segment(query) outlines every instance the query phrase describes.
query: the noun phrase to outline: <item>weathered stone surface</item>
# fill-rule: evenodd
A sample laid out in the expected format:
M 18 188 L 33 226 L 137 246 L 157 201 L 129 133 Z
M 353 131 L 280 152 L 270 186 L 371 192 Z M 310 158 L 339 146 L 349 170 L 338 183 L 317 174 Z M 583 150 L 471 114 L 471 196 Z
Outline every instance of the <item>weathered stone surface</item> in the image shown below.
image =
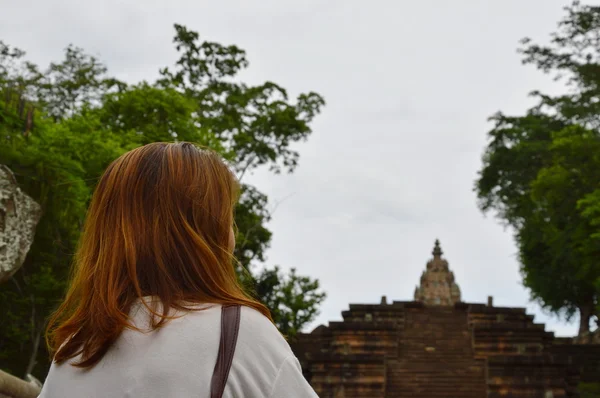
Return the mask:
M 33 241 L 36 226 L 41 215 L 41 210 L 39 205 L 19 188 L 14 175 L 8 167 L 0 164 L 0 283 L 4 282 L 14 274 L 22 265 Z
M 555 398 L 578 397 L 577 386 L 579 382 L 591 383 L 600 382 L 600 344 L 579 344 L 572 339 L 556 338 L 522 308 L 494 307 L 492 299 L 486 304 L 472 304 L 460 302 L 460 294 L 445 260 L 441 260 L 441 250 L 437 242 L 433 259 L 429 263 L 421 285 L 422 301 L 389 302 L 381 299 L 381 304 L 350 304 L 349 310 L 342 312 L 343 322 L 330 322 L 328 326 L 320 326 L 309 334 L 301 334 L 292 346 L 301 363 L 305 376 L 322 398 L 354 397 L 383 398 L 440 398 L 551 397 Z M 449 282 L 446 290 L 423 282 L 439 281 L 443 273 Z M 429 300 L 444 294 L 449 304 L 443 305 Z
M 38 396 L 41 390 L 40 382 L 36 380 L 25 381 L 0 370 L 0 398 L 34 398 Z
M 442 258 L 442 251 L 438 240 L 436 240 L 433 252 L 433 259 L 428 262 L 426 269 L 423 273 L 420 281 L 420 285 L 415 289 L 414 300 L 429 305 L 440 305 L 447 306 L 457 304 L 461 299 L 461 295 L 459 287 L 455 282 L 454 275 L 449 269 L 448 262 Z
M 578 336 L 577 336 L 573 338 L 573 342 L 579 344 L 600 344 L 600 328 L 594 331 L 585 333 L 585 334 Z

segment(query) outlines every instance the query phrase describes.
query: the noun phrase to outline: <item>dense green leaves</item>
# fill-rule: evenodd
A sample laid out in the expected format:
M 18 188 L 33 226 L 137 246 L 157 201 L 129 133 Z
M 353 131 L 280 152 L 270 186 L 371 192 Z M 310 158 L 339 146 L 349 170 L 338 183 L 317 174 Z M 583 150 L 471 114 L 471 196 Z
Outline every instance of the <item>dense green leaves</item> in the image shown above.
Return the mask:
M 578 208 L 580 211 L 582 216 L 587 219 L 590 225 L 595 228 L 595 232 L 591 236 L 591 238 L 596 239 L 596 243 L 600 245 L 600 188 L 584 196 L 578 203 Z
M 294 103 L 289 102 L 286 90 L 271 81 L 257 86 L 250 86 L 236 82 L 231 78 L 248 65 L 245 52 L 235 46 L 223 46 L 217 43 L 200 42 L 198 34 L 190 31 L 180 25 L 176 25 L 176 35 L 174 41 L 181 56 L 173 69 L 165 68 L 161 70 L 162 78 L 157 81 L 161 87 L 174 87 L 196 102 L 196 123 L 217 136 L 224 145 L 227 152 L 233 157 L 236 167 L 242 175 L 248 170 L 267 164 L 273 171 L 280 172 L 282 167 L 291 172 L 298 162 L 298 153 L 290 148 L 290 143 L 306 139 L 311 131 L 309 124 L 324 104 L 323 98 L 315 93 L 300 94 Z
M 325 296 L 319 289 L 319 282 L 306 277 L 298 276 L 293 268 L 289 275 L 282 274 L 278 266 L 273 269 L 264 270 L 258 277 L 256 289 L 259 296 L 271 310 L 273 318 L 284 335 L 292 338 L 299 332 L 303 326 L 312 321 L 316 317 L 319 304 L 324 300 Z
M 265 225 L 271 219 L 271 215 L 268 209 L 268 198 L 254 187 L 247 185 L 242 185 L 242 189 L 240 199 L 236 207 L 235 219 L 237 232 L 236 241 L 235 256 L 242 266 L 249 270 L 254 261 L 265 262 L 265 252 L 268 247 L 272 235 Z
M 194 101 L 172 88 L 159 88 L 144 82 L 137 85 L 125 88 L 119 92 L 106 95 L 102 107 L 93 112 L 98 115 L 103 127 L 122 136 L 123 143 L 127 145 L 142 145 L 157 141 L 171 141 L 176 140 L 194 142 L 213 149 L 222 152 L 222 143 L 207 128 L 200 125 L 195 118 L 196 105 Z
M 23 267 L 0 289 L 0 312 L 12 321 L 0 323 L 0 365 L 21 376 L 32 371 L 37 362 L 36 374 L 42 375 L 48 363 L 42 333 L 47 315 L 63 294 L 71 260 L 94 181 L 108 162 L 120 153 L 114 142 L 84 133 L 87 123 L 81 123 L 81 119 L 75 119 L 66 124 L 56 124 L 51 121 L 40 118 L 33 133 L 26 137 L 22 136 L 20 128 L 15 130 L 3 124 L 3 136 L 0 140 L 0 163 L 8 165 L 14 172 L 22 189 L 36 200 L 42 207 L 42 216 L 36 230 L 35 238 Z M 4 116 L 12 114 L 12 119 L 18 119 L 13 110 L 0 103 L 0 113 Z
M 41 335 L 48 312 L 59 302 L 64 291 L 71 261 L 90 196 L 99 177 L 110 162 L 125 151 L 150 142 L 184 140 L 212 148 L 224 156 L 241 177 L 248 171 L 264 165 L 277 172 L 282 170 L 293 171 L 299 155 L 290 148 L 291 144 L 307 138 L 311 131 L 309 124 L 325 102 L 315 93 L 300 94 L 295 101 L 289 101 L 286 91 L 272 81 L 253 87 L 236 81 L 237 73 L 248 66 L 245 52 L 237 47 L 201 41 L 197 33 L 176 24 L 175 45 L 181 56 L 174 66 L 162 69 L 156 82 L 123 83 L 109 76 L 103 63 L 76 47 L 68 46 L 63 61 L 51 64 L 44 70 L 24 60 L 24 52 L 0 42 L 0 163 L 8 165 L 16 174 L 23 189 L 41 204 L 43 212 L 32 247 L 23 267 L 0 291 L 0 311 L 10 322 L 0 322 L 0 367 L 21 376 L 30 372 L 43 379 L 49 363 Z M 316 280 L 296 275 L 295 269 L 287 276 L 277 268 L 258 267 L 266 261 L 265 252 L 269 246 L 272 233 L 265 227 L 271 216 L 268 198 L 255 187 L 244 184 L 236 211 L 237 241 L 236 254 L 239 259 L 240 278 L 249 289 L 269 306 L 276 322 L 283 332 L 291 336 L 313 320 L 324 297 Z
M 553 134 L 551 144 L 547 150 L 551 157 L 546 167 L 540 169 L 536 178 L 531 183 L 531 200 L 534 205 L 534 212 L 526 224 L 535 228 L 535 232 L 520 235 L 525 239 L 533 235 L 547 246 L 544 252 L 549 258 L 542 264 L 539 259 L 540 251 L 534 251 L 529 255 L 526 250 L 521 257 L 526 284 L 532 288 L 533 294 L 543 300 L 546 306 L 555 311 L 566 310 L 568 316 L 578 310 L 593 314 L 593 308 L 598 298 L 598 288 L 596 284 L 600 279 L 600 267 L 598 263 L 600 256 L 600 245 L 594 236 L 598 231 L 598 226 L 594 226 L 590 219 L 582 214 L 580 202 L 583 198 L 589 198 L 600 184 L 600 136 L 579 126 L 571 126 Z
M 544 95 L 538 92 L 534 92 L 540 99 L 540 106 L 549 108 L 559 118 L 566 121 L 579 124 L 596 129 L 600 127 L 600 105 L 598 101 L 600 93 L 600 38 L 597 34 L 600 30 L 600 7 L 582 4 L 575 0 L 571 6 L 565 7 L 566 15 L 559 23 L 557 31 L 553 33 L 549 44 L 543 45 L 532 43 L 531 39 L 525 38 L 522 42 L 524 47 L 519 50 L 524 55 L 523 62 L 535 66 L 546 73 L 552 74 L 556 79 L 564 81 L 570 88 L 568 93 L 556 97 Z
M 491 118 L 495 125 L 488 135 L 490 140 L 483 157 L 483 167 L 476 185 L 480 207 L 485 211 L 492 209 L 497 211 L 501 219 L 510 224 L 518 227 L 530 213 L 531 204 L 528 197 L 530 182 L 536 177 L 538 170 L 546 164 L 549 157 L 547 151 L 551 138 L 551 132 L 562 129 L 565 125 L 553 118 L 535 111 L 531 111 L 524 117 L 509 117 L 499 113 Z
M 570 88 L 567 94 L 554 97 L 535 92 L 540 102 L 523 116 L 510 117 L 499 113 L 493 117 L 494 127 L 489 133 L 490 140 L 483 157 L 483 164 L 476 186 L 480 206 L 483 211 L 495 210 L 499 218 L 514 229 L 525 286 L 529 288 L 533 297 L 546 309 L 570 317 L 578 312 L 580 317 L 580 335 L 588 334 L 590 321 L 599 315 L 600 275 L 600 247 L 598 239 L 600 232 L 599 192 L 600 184 L 600 122 L 598 116 L 600 97 L 600 7 L 585 6 L 577 2 L 566 8 L 567 14 L 548 46 L 534 44 L 528 39 L 523 40 L 524 63 L 532 64 L 547 73 L 554 73 L 557 78 L 565 78 Z

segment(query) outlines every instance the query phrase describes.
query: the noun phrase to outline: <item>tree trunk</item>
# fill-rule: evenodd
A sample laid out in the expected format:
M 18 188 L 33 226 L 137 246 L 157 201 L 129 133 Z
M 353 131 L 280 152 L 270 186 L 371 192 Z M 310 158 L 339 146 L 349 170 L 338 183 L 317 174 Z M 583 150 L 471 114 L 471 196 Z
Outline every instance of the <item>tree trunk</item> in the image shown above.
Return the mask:
M 31 307 L 31 316 L 30 320 L 31 324 L 31 329 L 30 336 L 32 345 L 31 352 L 28 364 L 25 373 L 25 379 L 32 373 L 35 366 L 37 362 L 37 357 L 39 349 L 39 345 L 41 337 L 43 330 L 43 322 L 38 322 L 37 317 L 35 303 L 35 295 L 31 293 L 30 297 Z
M 43 330 L 43 326 L 38 325 L 37 330 L 34 337 L 32 348 L 32 350 L 28 364 L 25 374 L 25 376 L 32 374 L 34 368 L 37 363 L 37 357 L 39 349 L 39 346 Z
M 580 318 L 580 322 L 578 336 L 584 343 L 589 339 L 590 325 L 590 320 L 593 314 L 593 304 L 584 304 L 579 307 Z

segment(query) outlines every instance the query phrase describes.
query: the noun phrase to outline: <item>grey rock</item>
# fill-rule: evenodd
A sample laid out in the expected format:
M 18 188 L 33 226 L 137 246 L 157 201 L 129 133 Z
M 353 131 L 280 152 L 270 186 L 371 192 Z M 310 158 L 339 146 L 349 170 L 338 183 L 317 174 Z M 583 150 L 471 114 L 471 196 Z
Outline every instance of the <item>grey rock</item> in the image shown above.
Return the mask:
M 0 283 L 5 282 L 21 267 L 33 242 L 36 226 L 41 216 L 41 206 L 19 188 L 13 172 L 6 165 L 0 165 Z

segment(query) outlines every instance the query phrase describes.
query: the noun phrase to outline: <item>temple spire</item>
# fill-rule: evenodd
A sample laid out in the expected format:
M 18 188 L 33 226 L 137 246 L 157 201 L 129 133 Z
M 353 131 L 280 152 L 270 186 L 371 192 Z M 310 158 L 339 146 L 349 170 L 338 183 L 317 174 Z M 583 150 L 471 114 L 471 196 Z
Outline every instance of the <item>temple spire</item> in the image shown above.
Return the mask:
M 441 257 L 443 253 L 438 239 L 436 239 L 433 251 L 433 258 L 427 264 L 426 269 L 423 273 L 420 280 L 420 284 L 415 290 L 414 299 L 427 305 L 438 305 L 451 306 L 461 301 L 461 297 L 460 290 L 454 279 L 454 275 L 450 270 L 447 261 Z
M 442 256 L 443 252 L 440 245 L 439 239 L 436 239 L 435 241 L 435 245 L 432 253 L 435 258 L 439 258 Z

